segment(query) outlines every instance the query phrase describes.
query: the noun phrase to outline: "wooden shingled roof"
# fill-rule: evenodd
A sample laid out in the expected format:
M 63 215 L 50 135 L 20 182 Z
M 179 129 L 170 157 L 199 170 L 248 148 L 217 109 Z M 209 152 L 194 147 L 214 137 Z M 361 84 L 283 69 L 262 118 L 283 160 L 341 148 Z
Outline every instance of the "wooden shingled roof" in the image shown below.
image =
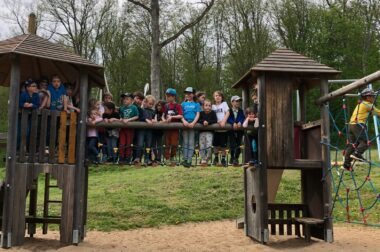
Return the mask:
M 341 72 L 318 62 L 312 59 L 288 49 L 281 48 L 276 50 L 263 60 L 250 69 L 242 78 L 233 85 L 233 88 L 237 88 L 241 86 L 250 78 L 255 78 L 259 72 L 273 72 L 294 73 L 298 73 L 304 75 L 313 74 L 313 75 L 317 74 L 330 75 L 335 76 L 341 73 Z
M 24 34 L 0 42 L 0 85 L 8 86 L 10 81 L 7 72 L 10 71 L 10 55 L 15 54 L 20 55 L 22 79 L 23 78 L 28 75 L 38 78 L 42 75 L 49 76 L 52 74 L 59 74 L 65 79 L 65 75 L 67 77 L 65 81 L 72 82 L 73 80 L 68 78 L 72 78 L 78 74 L 73 74 L 73 72 L 78 72 L 81 66 L 87 67 L 89 74 L 89 81 L 98 86 L 104 86 L 104 68 L 74 53 L 67 50 L 59 44 L 53 43 L 48 40 L 33 34 Z M 23 76 L 23 70 L 25 73 Z

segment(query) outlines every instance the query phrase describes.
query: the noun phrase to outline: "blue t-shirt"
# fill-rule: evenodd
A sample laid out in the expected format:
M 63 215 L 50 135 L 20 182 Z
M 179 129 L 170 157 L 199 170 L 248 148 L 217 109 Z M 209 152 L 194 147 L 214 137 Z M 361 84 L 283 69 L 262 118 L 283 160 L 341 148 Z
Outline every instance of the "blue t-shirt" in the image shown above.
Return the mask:
M 50 110 L 63 110 L 63 101 L 65 94 L 66 96 L 66 90 L 62 83 L 58 89 L 55 89 L 52 84 L 49 84 L 48 88 L 46 89 L 50 92 L 51 96 Z
M 190 123 L 195 119 L 196 115 L 197 112 L 201 112 L 201 108 L 198 102 L 192 102 L 186 101 L 181 104 L 183 112 L 184 119 L 188 122 L 190 122 Z

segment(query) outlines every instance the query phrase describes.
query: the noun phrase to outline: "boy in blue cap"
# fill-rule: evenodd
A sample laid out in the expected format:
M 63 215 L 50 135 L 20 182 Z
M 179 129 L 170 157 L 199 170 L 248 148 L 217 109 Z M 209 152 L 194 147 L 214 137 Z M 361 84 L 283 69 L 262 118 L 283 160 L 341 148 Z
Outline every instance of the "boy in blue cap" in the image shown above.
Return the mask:
M 163 121 L 168 123 L 177 122 L 181 122 L 183 115 L 182 106 L 176 103 L 176 98 L 177 94 L 176 90 L 172 88 L 168 88 L 166 91 L 166 99 L 167 103 L 165 104 L 163 117 Z M 164 155 L 166 160 L 170 160 L 172 166 L 174 164 L 177 148 L 179 141 L 179 131 L 176 129 L 173 130 L 167 130 L 165 133 L 165 142 L 166 146 Z

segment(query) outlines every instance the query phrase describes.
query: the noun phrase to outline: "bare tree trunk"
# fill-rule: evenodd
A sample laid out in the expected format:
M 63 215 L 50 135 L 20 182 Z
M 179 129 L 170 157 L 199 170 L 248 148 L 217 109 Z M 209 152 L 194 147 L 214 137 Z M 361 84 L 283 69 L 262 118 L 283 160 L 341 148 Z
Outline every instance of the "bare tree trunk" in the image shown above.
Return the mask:
M 150 77 L 151 81 L 151 85 L 152 95 L 156 97 L 157 99 L 161 98 L 160 88 L 161 84 L 160 79 L 160 56 L 161 52 L 160 37 L 159 14 L 159 0 L 151 0 L 151 28 L 152 32 L 151 63 L 151 75 Z
M 199 23 L 202 19 L 209 11 L 213 5 L 215 0 L 210 0 L 210 2 L 202 2 L 206 7 L 194 20 L 188 23 L 171 36 L 160 42 L 160 36 L 159 13 L 159 0 L 151 0 L 150 7 L 146 5 L 138 0 L 127 0 L 130 2 L 144 9 L 150 13 L 151 17 L 151 28 L 152 32 L 151 39 L 152 39 L 151 44 L 152 48 L 151 57 L 151 87 L 152 93 L 156 98 L 160 98 L 160 89 L 161 85 L 160 78 L 160 59 L 161 49 L 176 39 L 181 35 L 187 30 Z

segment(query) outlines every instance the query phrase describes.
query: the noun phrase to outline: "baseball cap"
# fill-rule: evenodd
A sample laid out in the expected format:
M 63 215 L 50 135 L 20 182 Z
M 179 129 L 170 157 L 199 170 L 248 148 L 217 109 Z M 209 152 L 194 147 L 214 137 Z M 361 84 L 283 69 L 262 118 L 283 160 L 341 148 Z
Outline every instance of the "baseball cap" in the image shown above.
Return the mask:
M 133 99 L 134 98 L 133 94 L 126 92 L 128 93 L 121 94 L 121 98 L 128 97 Z
M 187 93 L 195 93 L 195 92 L 194 88 L 190 87 L 187 87 L 184 92 Z
M 168 88 L 165 93 L 169 95 L 177 96 L 177 94 L 176 90 L 172 88 Z
M 24 86 L 27 87 L 28 87 L 33 84 L 36 84 L 33 80 L 29 79 L 30 80 L 26 80 L 24 83 Z
M 231 97 L 231 102 L 239 100 L 242 100 L 242 98 L 236 95 Z

